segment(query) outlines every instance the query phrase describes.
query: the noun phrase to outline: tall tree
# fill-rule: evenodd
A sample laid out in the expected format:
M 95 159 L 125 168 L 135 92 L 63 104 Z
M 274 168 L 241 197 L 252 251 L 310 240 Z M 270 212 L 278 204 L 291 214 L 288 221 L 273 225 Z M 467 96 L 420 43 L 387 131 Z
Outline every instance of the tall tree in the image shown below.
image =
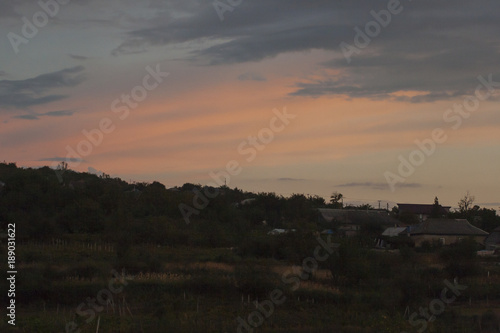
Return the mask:
M 437 195 L 434 199 L 434 203 L 432 208 L 431 217 L 436 218 L 441 216 L 441 206 L 439 202 Z
M 333 192 L 330 198 L 330 203 L 333 207 L 334 208 L 343 208 L 343 196 L 341 193 L 337 192 Z
M 473 208 L 473 204 L 475 200 L 475 196 L 471 195 L 469 191 L 467 191 L 463 198 L 460 199 L 458 203 L 459 211 L 464 217 L 466 217 L 469 211 Z

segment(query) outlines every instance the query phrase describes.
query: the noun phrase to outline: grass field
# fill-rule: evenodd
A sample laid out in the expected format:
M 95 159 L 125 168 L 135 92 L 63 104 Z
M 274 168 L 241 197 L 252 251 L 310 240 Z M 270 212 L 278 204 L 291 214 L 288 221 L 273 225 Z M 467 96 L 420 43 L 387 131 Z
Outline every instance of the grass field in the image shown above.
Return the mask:
M 332 283 L 332 271 L 326 267 L 320 267 L 308 278 L 297 278 L 301 273 L 300 264 L 266 258 L 241 258 L 231 248 L 197 248 L 156 246 L 147 244 L 130 247 L 126 260 L 119 261 L 115 245 L 81 237 L 77 238 L 39 243 L 28 242 L 19 244 L 17 256 L 19 274 L 16 288 L 17 320 L 15 328 L 2 321 L 1 332 L 83 332 L 192 332 L 239 332 L 281 332 L 416 332 L 423 325 L 411 325 L 408 317 L 420 307 L 428 307 L 443 289 L 444 269 L 435 253 L 415 253 L 410 266 L 398 252 L 373 251 L 370 258 L 379 262 L 388 273 L 378 273 L 377 278 L 366 277 L 360 284 L 353 286 L 339 286 Z M 494 259 L 482 259 L 480 274 L 459 281 L 468 288 L 452 303 L 433 321 L 426 324 L 427 332 L 480 332 L 500 315 L 500 268 Z M 428 277 L 418 285 L 412 286 L 413 280 L 404 281 L 408 274 Z M 281 295 L 279 305 L 270 301 L 277 290 Z M 257 300 L 265 310 L 255 308 Z M 405 307 L 405 292 L 410 297 Z M 244 319 L 249 326 L 240 325 Z

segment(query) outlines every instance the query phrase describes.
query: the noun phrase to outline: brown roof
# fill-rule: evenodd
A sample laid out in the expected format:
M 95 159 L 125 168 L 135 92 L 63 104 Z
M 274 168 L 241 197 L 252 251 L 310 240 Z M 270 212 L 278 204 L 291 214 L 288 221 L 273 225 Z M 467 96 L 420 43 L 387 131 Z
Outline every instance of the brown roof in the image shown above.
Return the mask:
M 485 240 L 485 244 L 488 245 L 496 245 L 500 244 L 500 227 L 496 227 Z
M 421 234 L 432 235 L 450 235 L 473 236 L 486 236 L 489 234 L 487 232 L 476 227 L 470 224 L 467 220 L 463 219 L 427 219 L 427 220 L 417 225 L 410 227 L 409 231 L 410 235 L 417 235 Z
M 434 205 L 432 204 L 402 204 L 398 203 L 397 205 L 398 205 L 400 212 L 408 212 L 412 214 L 418 215 L 422 214 L 423 215 L 432 215 L 433 213 Z M 441 206 L 440 204 L 440 209 L 439 213 L 440 215 L 444 215 L 448 214 L 451 207 L 449 206 Z

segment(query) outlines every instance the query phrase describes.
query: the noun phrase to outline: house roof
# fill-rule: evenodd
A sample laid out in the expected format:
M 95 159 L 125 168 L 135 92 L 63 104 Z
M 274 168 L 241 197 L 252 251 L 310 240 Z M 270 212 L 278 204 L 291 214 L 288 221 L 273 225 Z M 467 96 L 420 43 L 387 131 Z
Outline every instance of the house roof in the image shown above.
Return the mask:
M 500 244 L 500 227 L 496 227 L 485 240 L 485 244 L 488 245 L 495 245 Z
M 397 236 L 405 231 L 406 231 L 407 227 L 388 227 L 382 234 L 382 236 L 396 237 Z
M 451 235 L 474 236 L 486 236 L 489 234 L 487 232 L 476 227 L 472 225 L 465 219 L 427 219 L 427 220 L 413 227 L 410 227 L 409 230 L 410 235 Z
M 293 229 L 273 229 L 266 234 L 271 235 L 276 235 L 283 234 L 291 232 L 295 232 L 297 230 Z
M 342 224 L 354 224 L 359 225 L 369 223 L 373 223 L 391 225 L 399 224 L 400 222 L 388 215 L 387 211 L 367 210 L 334 209 L 323 208 L 319 208 L 318 210 L 323 218 L 326 222 L 336 222 Z
M 432 215 L 433 213 L 434 205 L 432 204 L 403 204 L 399 203 L 396 205 L 398 205 L 400 212 L 406 212 L 417 215 Z M 444 215 L 448 214 L 451 207 L 449 206 L 440 206 L 440 209 L 439 214 Z
M 239 204 L 241 205 L 245 205 L 250 204 L 256 200 L 256 198 L 250 198 L 242 200 Z

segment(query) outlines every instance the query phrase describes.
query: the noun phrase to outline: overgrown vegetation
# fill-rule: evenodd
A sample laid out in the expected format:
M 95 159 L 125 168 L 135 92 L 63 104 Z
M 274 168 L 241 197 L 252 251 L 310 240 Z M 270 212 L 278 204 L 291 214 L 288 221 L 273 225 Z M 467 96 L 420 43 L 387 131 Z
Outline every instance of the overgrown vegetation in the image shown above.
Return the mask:
M 16 297 L 18 303 L 17 326 L 12 328 L 3 321 L 0 327 L 1 332 L 64 332 L 67 324 L 72 323 L 82 332 L 95 332 L 99 321 L 99 332 L 236 332 L 238 325 L 237 317 L 246 318 L 257 309 L 254 302 L 269 300 L 274 290 L 282 291 L 285 302 L 275 306 L 273 312 L 254 332 L 396 332 L 417 330 L 409 321 L 410 314 L 440 297 L 446 281 L 456 280 L 468 287 L 428 327 L 429 332 L 477 332 L 498 322 L 498 302 L 500 295 L 500 268 L 496 258 L 477 258 L 478 244 L 466 238 L 457 245 L 443 247 L 432 243 L 416 249 L 402 239 L 398 250 L 373 250 L 373 238 L 382 231 L 378 225 L 365 225 L 357 237 L 345 238 L 339 235 L 320 235 L 323 225 L 319 224 L 316 207 L 339 207 L 342 197 L 338 192 L 329 204 L 317 196 L 294 195 L 285 197 L 271 193 L 251 193 L 222 186 L 212 200 L 186 223 L 179 204 L 192 205 L 196 192 L 206 190 L 201 185 L 189 184 L 169 190 L 159 183 L 128 183 L 118 179 L 66 170 L 61 184 L 51 168 L 25 169 L 3 163 L 0 167 L 0 180 L 6 184 L 0 191 L 0 228 L 5 229 L 8 223 L 16 223 L 18 281 Z M 490 214 L 489 210 L 475 209 L 476 214 L 485 214 L 481 221 L 491 229 L 499 225 L 498 216 Z M 313 273 L 308 274 L 304 263 L 315 258 L 317 246 L 322 246 L 321 256 L 327 255 L 326 260 L 318 260 Z M 111 289 L 112 302 L 89 304 L 89 299 L 97 299 Z M 268 234 L 275 227 L 289 230 L 280 234 Z M 0 283 L 1 290 L 6 290 L 7 284 L 4 278 Z M 3 242 L 0 251 L 5 259 L 6 248 Z M 6 260 L 2 260 L 0 267 L 6 272 Z

